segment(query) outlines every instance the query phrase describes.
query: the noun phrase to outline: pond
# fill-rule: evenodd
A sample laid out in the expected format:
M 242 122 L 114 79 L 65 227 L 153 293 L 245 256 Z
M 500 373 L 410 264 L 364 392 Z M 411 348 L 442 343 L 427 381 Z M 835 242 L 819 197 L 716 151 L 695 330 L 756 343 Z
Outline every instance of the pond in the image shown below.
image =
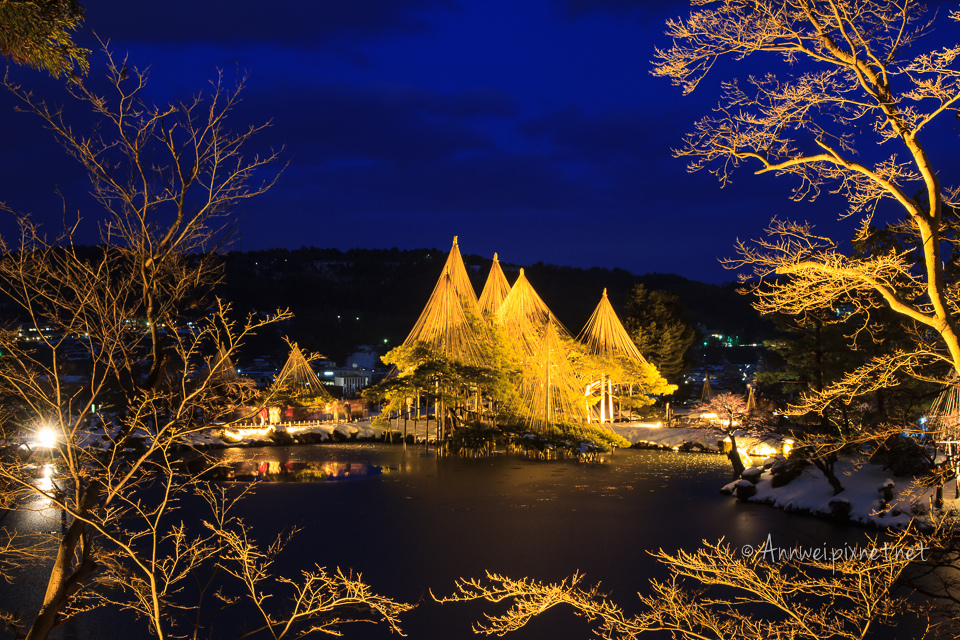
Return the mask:
M 597 584 L 627 611 L 635 611 L 636 595 L 651 577 L 663 578 L 666 574 L 647 551 L 695 550 L 703 541 L 724 538 L 737 549 L 746 544 L 757 546 L 769 536 L 780 546 L 837 546 L 862 540 L 865 531 L 816 519 L 786 514 L 769 507 L 739 503 L 717 491 L 732 478 L 729 463 L 724 456 L 621 449 L 598 465 L 568 461 L 537 461 L 509 456 L 482 458 L 436 457 L 432 450 L 392 445 L 360 444 L 262 449 L 230 449 L 217 453 L 230 462 L 266 462 L 293 467 L 309 464 L 365 469 L 381 467 L 381 474 L 364 473 L 316 483 L 259 482 L 242 513 L 263 540 L 283 528 L 297 525 L 302 529 L 286 548 L 279 567 L 292 576 L 301 566 L 351 567 L 384 596 L 421 604 L 405 616 L 404 629 L 411 638 L 471 638 L 471 624 L 495 605 L 436 604 L 429 594 L 451 595 L 457 577 L 483 577 L 485 571 L 557 582 L 579 570 L 588 584 Z M 589 626 L 569 611 L 556 608 L 510 638 L 589 638 Z M 387 638 L 387 629 L 358 624 L 345 632 L 348 638 Z
M 374 591 L 394 599 L 420 605 L 401 619 L 404 631 L 415 640 L 476 638 L 470 626 L 486 612 L 503 611 L 487 603 L 436 604 L 429 594 L 451 595 L 458 577 L 483 577 L 486 571 L 553 582 L 582 572 L 585 586 L 596 584 L 628 613 L 637 611 L 637 591 L 646 591 L 650 578 L 665 578 L 666 572 L 649 556 L 649 551 L 695 550 L 704 541 L 724 539 L 737 550 L 746 543 L 757 547 L 770 536 L 778 546 L 837 547 L 863 540 L 865 530 L 807 517 L 794 516 L 766 506 L 740 503 L 717 490 L 732 479 L 729 461 L 719 455 L 621 449 L 601 463 L 532 460 L 506 455 L 483 458 L 438 457 L 421 446 L 343 443 L 305 446 L 225 449 L 210 453 L 228 463 L 238 479 L 264 474 L 272 481 L 257 482 L 239 512 L 262 544 L 291 527 L 300 527 L 277 561 L 276 572 L 292 577 L 317 565 L 359 572 Z M 567 609 L 555 608 L 509 637 L 518 640 L 541 638 L 557 640 L 591 638 L 590 626 Z M 142 637 L 124 620 L 98 615 L 66 625 L 60 638 Z M 344 629 L 346 639 L 397 638 L 381 625 L 358 624 Z M 236 638 L 239 620 L 210 618 L 207 628 L 211 638 Z M 11 591 L 0 586 L 0 598 L 9 603 Z

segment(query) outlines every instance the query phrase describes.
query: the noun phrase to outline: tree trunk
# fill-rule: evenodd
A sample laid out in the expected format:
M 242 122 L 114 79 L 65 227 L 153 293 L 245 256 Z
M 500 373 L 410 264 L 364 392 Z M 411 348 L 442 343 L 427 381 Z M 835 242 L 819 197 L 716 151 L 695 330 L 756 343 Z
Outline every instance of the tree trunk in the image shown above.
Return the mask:
M 745 467 L 738 451 L 735 437 L 732 428 L 728 434 L 732 446 L 731 451 L 727 454 L 735 473 L 738 477 L 745 471 Z
M 93 558 L 92 546 L 89 533 L 85 537 L 86 523 L 81 519 L 75 517 L 61 540 L 55 562 L 51 570 L 43 605 L 27 635 L 25 640 L 45 640 L 59 623 L 60 614 L 68 603 L 69 599 L 96 570 L 97 566 Z M 85 517 L 97 503 L 101 490 L 99 483 L 93 483 L 87 489 L 78 508 L 78 514 Z M 73 570 L 72 564 L 79 545 L 81 549 L 81 563 Z
M 837 458 L 836 454 L 830 454 L 824 457 L 813 457 L 812 461 L 815 465 L 824 475 L 833 489 L 835 496 L 844 491 L 844 488 L 835 473 L 834 469 Z

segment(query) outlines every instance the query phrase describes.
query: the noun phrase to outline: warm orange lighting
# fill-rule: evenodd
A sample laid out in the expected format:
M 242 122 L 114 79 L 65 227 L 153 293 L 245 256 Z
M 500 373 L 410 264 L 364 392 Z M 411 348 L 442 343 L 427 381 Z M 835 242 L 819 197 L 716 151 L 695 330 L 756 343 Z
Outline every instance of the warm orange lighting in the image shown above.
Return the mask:
M 36 447 L 53 448 L 57 446 L 57 440 L 55 431 L 48 427 L 42 427 L 37 433 Z

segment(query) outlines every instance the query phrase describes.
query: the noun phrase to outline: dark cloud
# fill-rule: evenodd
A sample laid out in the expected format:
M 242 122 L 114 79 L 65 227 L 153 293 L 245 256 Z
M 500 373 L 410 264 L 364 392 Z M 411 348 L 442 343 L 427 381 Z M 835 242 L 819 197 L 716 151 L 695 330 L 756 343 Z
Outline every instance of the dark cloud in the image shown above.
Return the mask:
M 674 0 L 554 0 L 568 18 L 576 18 L 595 13 L 612 13 L 621 17 L 633 14 L 643 16 L 689 10 L 689 3 L 681 2 Z
M 398 165 L 430 162 L 460 154 L 494 150 L 495 145 L 489 134 L 473 125 L 475 119 L 503 119 L 516 110 L 511 98 L 495 91 L 478 89 L 442 94 L 411 85 L 387 84 L 363 86 L 337 84 L 315 87 L 305 87 L 280 93 L 272 92 L 248 93 L 238 112 L 238 118 L 252 122 L 257 118 L 273 118 L 273 125 L 266 135 L 272 140 L 286 145 L 297 164 L 336 163 L 340 161 L 373 160 Z
M 456 9 L 451 0 L 288 0 L 278 3 L 266 3 L 249 0 L 238 0 L 228 3 L 200 0 L 167 0 L 161 4 L 112 0 L 89 0 L 84 3 L 88 27 L 102 36 L 127 42 L 133 41 L 182 43 L 187 42 L 281 42 L 288 46 L 311 47 L 331 39 L 381 36 L 393 33 L 424 33 L 430 30 L 429 22 L 421 16 L 425 11 Z
M 547 140 L 552 144 L 573 154 L 596 161 L 606 160 L 615 156 L 633 157 L 651 152 L 650 145 L 651 134 L 663 131 L 662 123 L 652 119 L 649 115 L 634 110 L 586 114 L 582 110 L 572 107 L 564 110 L 552 112 L 539 119 L 526 121 L 521 126 L 521 131 L 535 139 Z
M 787 199 L 783 182 L 754 180 L 746 171 L 732 190 L 722 192 L 709 174 L 688 175 L 669 150 L 709 107 L 647 73 L 662 21 L 654 12 L 685 13 L 686 3 L 613 0 L 490 3 L 486 0 L 303 0 L 265 5 L 242 0 L 230 4 L 176 0 L 160 5 L 94 0 L 87 3 L 87 28 L 108 37 L 140 67 L 151 65 L 150 99 L 163 103 L 202 91 L 219 66 L 228 75 L 249 73 L 249 85 L 230 122 L 236 131 L 272 119 L 272 126 L 256 140 L 262 148 L 284 145 L 288 168 L 272 192 L 242 204 L 243 249 L 309 245 L 340 247 L 447 247 L 455 234 L 466 252 L 490 255 L 497 250 L 505 260 L 626 268 L 638 272 L 671 271 L 710 282 L 730 278 L 716 264 L 716 256 L 728 254 L 735 237 L 761 228 L 771 209 Z M 67 212 L 96 218 L 82 169 L 65 157 L 34 119 L 13 115 L 0 122 L 0 197 L 19 210 L 36 212 L 57 225 L 66 208 L 53 189 L 63 189 Z M 33 75 L 27 81 L 56 96 L 55 83 Z M 716 100 L 706 84 L 702 95 Z
M 519 212 L 542 212 L 546 215 L 561 217 L 584 210 L 597 196 L 592 186 L 571 180 L 546 158 L 536 155 L 508 154 L 498 152 L 398 167 L 382 163 L 329 164 L 304 171 L 292 179 L 310 184 L 310 188 L 301 192 L 305 205 L 311 201 L 340 215 L 363 215 L 394 211 L 398 215 L 454 214 L 515 214 Z

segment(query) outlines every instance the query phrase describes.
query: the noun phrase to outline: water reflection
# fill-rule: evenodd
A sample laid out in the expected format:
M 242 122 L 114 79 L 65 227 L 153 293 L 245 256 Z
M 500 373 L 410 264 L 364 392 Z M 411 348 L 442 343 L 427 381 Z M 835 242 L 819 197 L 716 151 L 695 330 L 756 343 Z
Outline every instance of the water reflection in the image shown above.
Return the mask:
M 362 478 L 355 482 L 257 482 L 236 511 L 264 543 L 296 526 L 299 530 L 272 566 L 276 574 L 297 577 L 302 569 L 317 566 L 350 568 L 362 574 L 376 592 L 420 606 L 404 617 L 403 627 L 412 640 L 465 640 L 473 638 L 472 623 L 494 607 L 436 604 L 429 593 L 450 594 L 458 577 L 481 577 L 488 571 L 555 582 L 579 571 L 630 612 L 636 611 L 636 592 L 648 592 L 650 578 L 663 579 L 667 574 L 650 555 L 650 551 L 696 550 L 704 539 L 715 541 L 722 537 L 732 546 L 760 544 L 770 535 L 778 545 L 835 546 L 862 541 L 865 531 L 784 513 L 770 507 L 739 503 L 718 491 L 731 477 L 729 462 L 722 456 L 636 450 L 618 451 L 603 464 L 532 460 L 508 456 L 484 458 L 436 457 L 432 449 L 394 445 L 344 443 L 312 446 L 226 449 L 209 453 L 236 474 L 258 477 L 265 462 L 267 475 L 294 477 L 310 473 L 335 479 Z M 593 636 L 587 623 L 558 607 L 511 636 L 509 640 L 580 640 Z M 207 623 L 222 637 L 238 637 L 246 620 L 211 615 Z M 343 631 L 353 640 L 397 638 L 383 627 L 357 624 Z M 198 522 L 209 516 L 200 507 L 187 506 L 177 515 Z M 124 635 L 135 640 L 149 635 Z
M 457 577 L 482 577 L 486 570 L 547 581 L 559 580 L 579 571 L 630 610 L 637 591 L 646 591 L 649 579 L 667 577 L 648 552 L 698 549 L 703 539 L 714 541 L 724 537 L 730 545 L 758 544 L 771 535 L 780 545 L 794 542 L 838 545 L 863 538 L 864 531 L 791 515 L 769 507 L 738 503 L 718 491 L 731 478 L 730 464 L 723 456 L 635 450 L 618 451 L 603 464 L 532 460 L 509 456 L 482 458 L 436 457 L 430 449 L 374 444 L 346 444 L 270 449 L 276 460 L 319 463 L 332 461 L 371 464 L 384 470 L 375 482 L 260 484 L 242 507 L 243 516 L 263 539 L 292 525 L 302 528 L 276 566 L 292 576 L 304 565 L 353 567 L 383 594 L 419 604 L 403 625 L 411 638 L 474 639 L 470 624 L 481 616 L 481 607 L 435 604 L 427 592 L 448 593 Z M 585 638 L 591 635 L 588 627 L 567 611 L 557 609 L 510 638 L 514 640 Z M 347 637 L 364 640 L 391 637 L 385 629 L 362 625 L 347 630 Z M 254 459 L 258 450 L 223 451 L 225 459 Z
M 284 482 L 304 482 L 337 481 L 372 477 L 381 475 L 383 471 L 382 467 L 362 462 L 338 461 L 313 462 L 283 461 L 274 459 L 256 459 L 248 460 L 225 462 L 212 467 L 205 472 L 206 477 L 215 480 Z

